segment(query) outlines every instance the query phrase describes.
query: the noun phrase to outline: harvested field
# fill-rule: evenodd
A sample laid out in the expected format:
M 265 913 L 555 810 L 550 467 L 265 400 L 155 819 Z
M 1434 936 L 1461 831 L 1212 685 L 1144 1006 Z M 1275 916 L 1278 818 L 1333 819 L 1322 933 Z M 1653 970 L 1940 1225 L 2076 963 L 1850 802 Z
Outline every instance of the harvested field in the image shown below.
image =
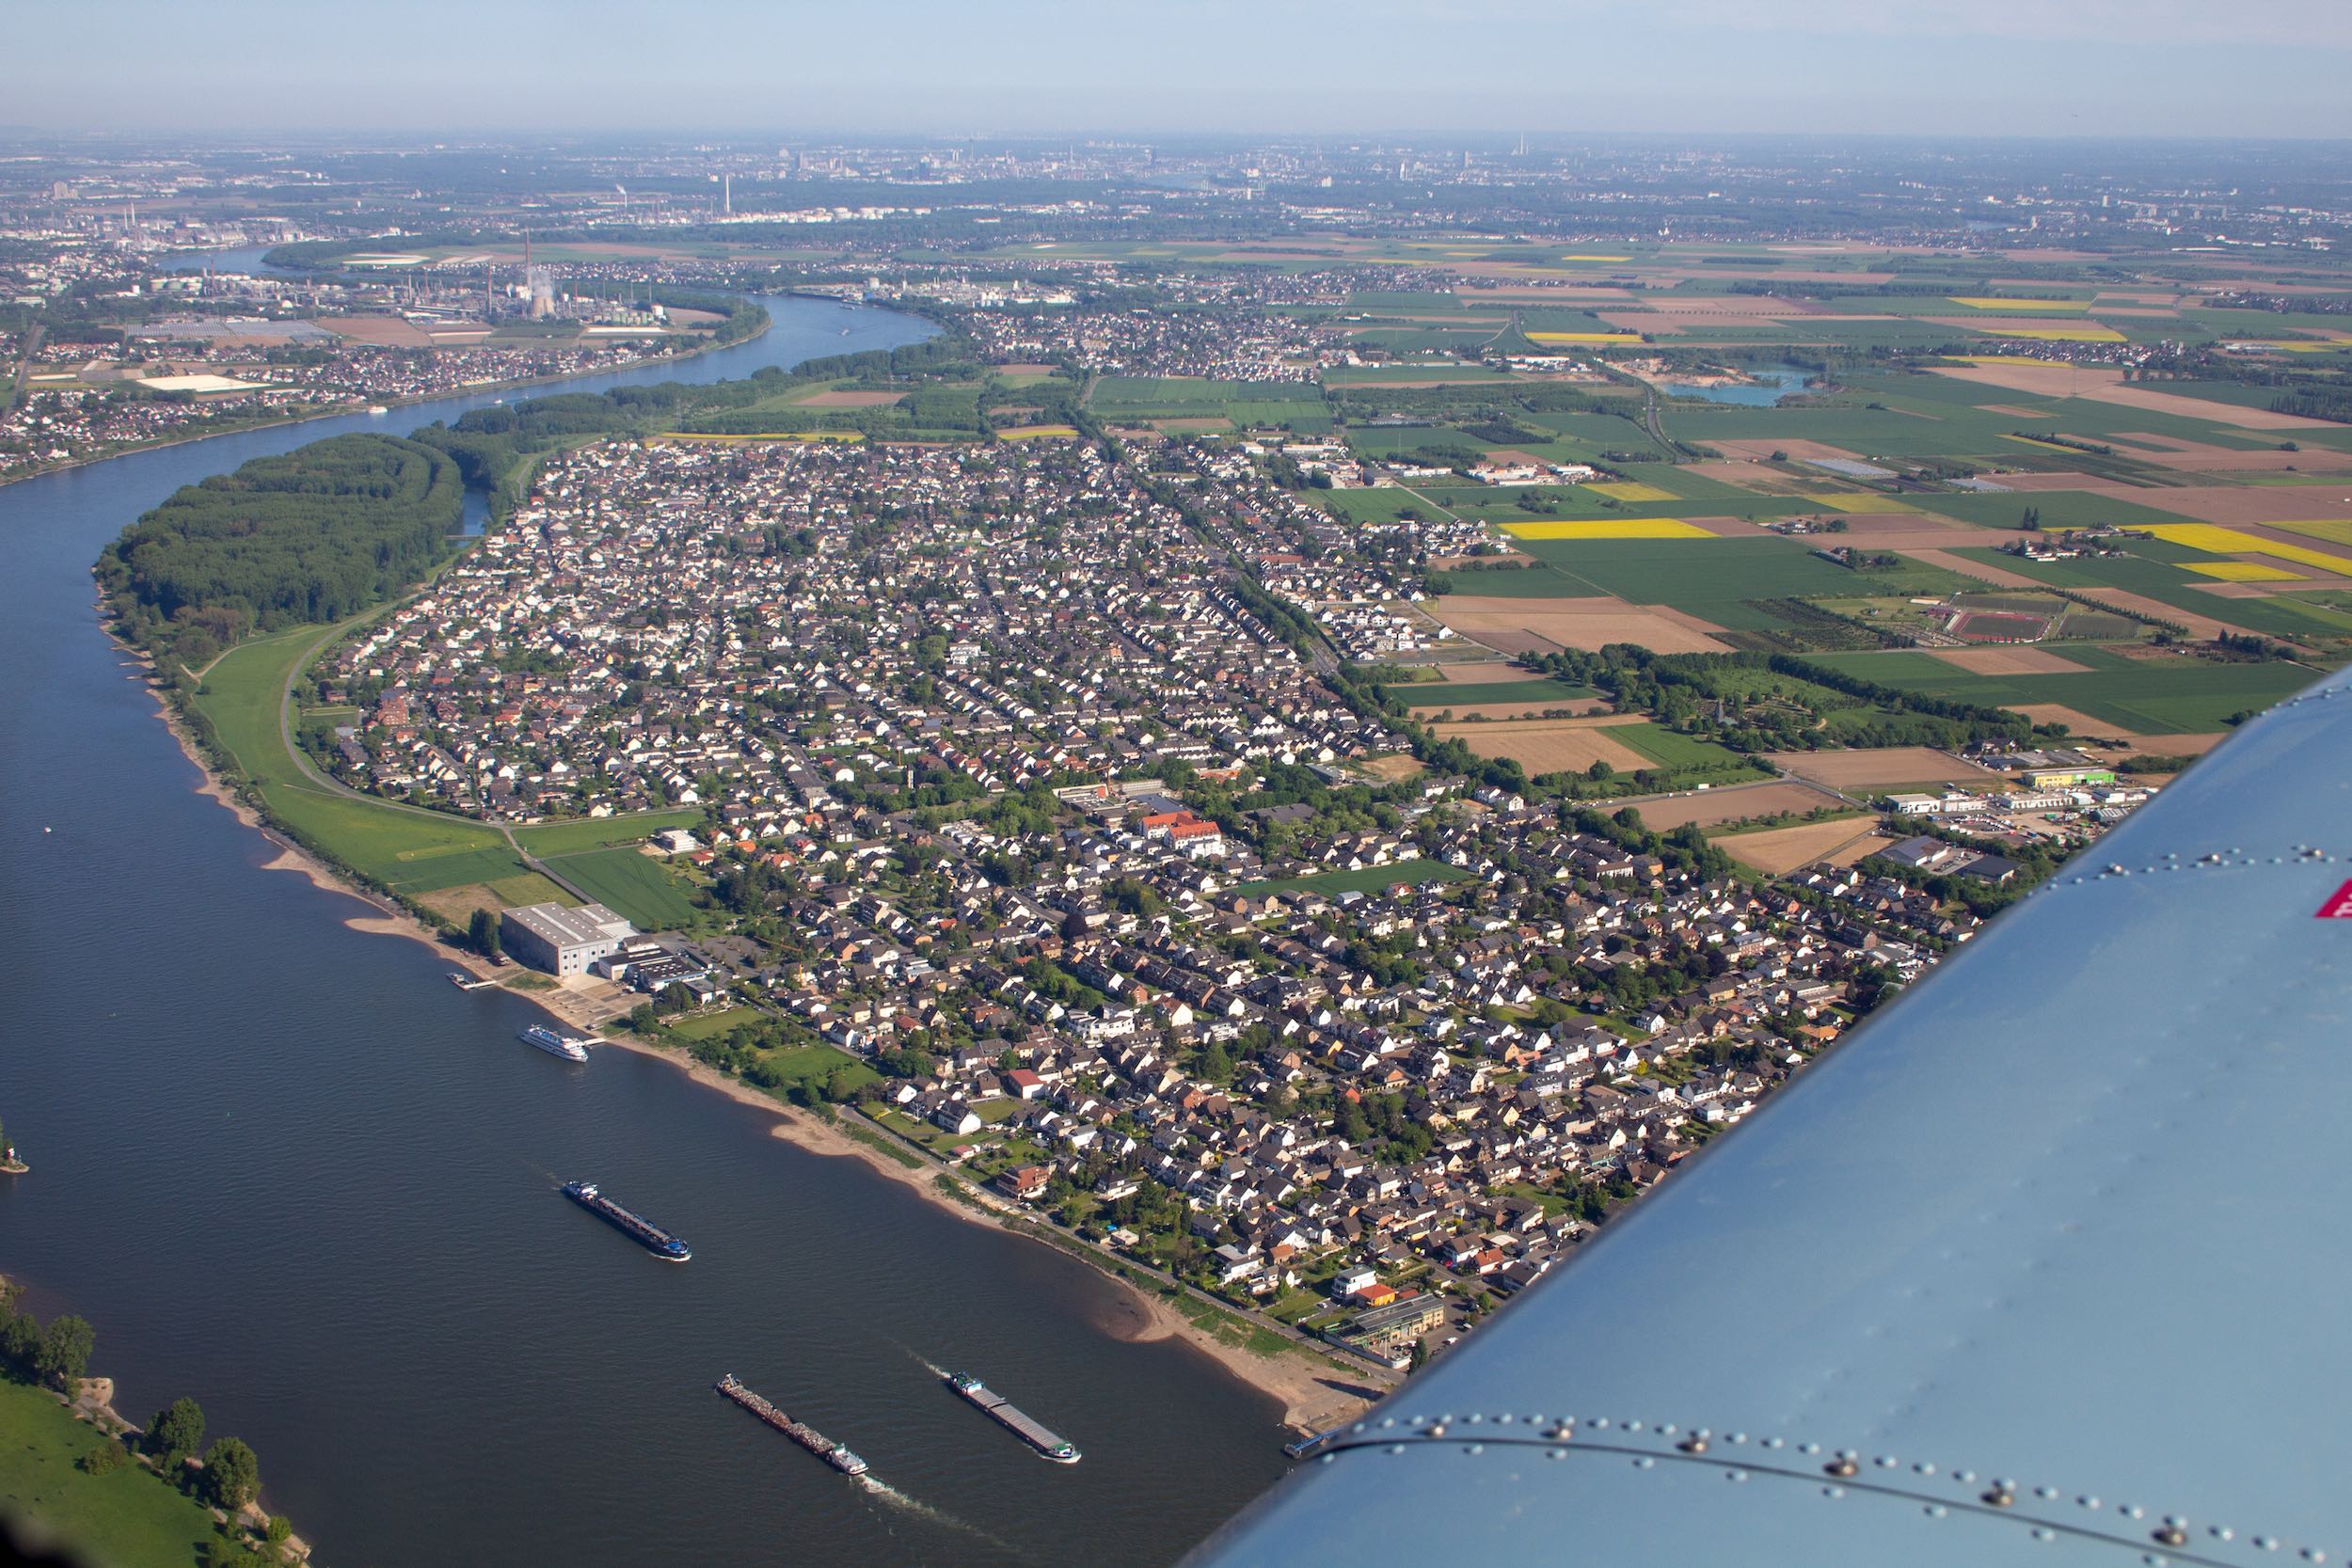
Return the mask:
M 1801 783 L 1774 782 L 1624 801 L 1641 814 L 1645 826 L 1657 832 L 1690 824 L 1708 827 L 1788 813 L 1803 814 L 1823 809 L 1842 809 L 1845 803 L 1833 796 Z M 1864 819 L 1851 818 L 1845 822 L 1849 834 L 1869 825 Z
M 1767 753 L 1764 759 L 1786 772 L 1840 790 L 1864 791 L 1931 783 L 1982 781 L 1995 776 L 1990 770 L 1934 748 L 1915 746 L 1878 749 Z
M 821 391 L 794 401 L 797 406 L 815 408 L 849 408 L 884 406 L 898 404 L 907 395 L 902 391 L 845 389 Z
M 2341 469 L 2352 466 L 2352 455 L 2315 449 L 2295 451 L 2245 450 L 2145 434 L 2128 433 L 2106 439 L 2120 456 L 2183 472 L 2208 473 L 2309 471 L 2316 469 Z
M 1461 738 L 1475 753 L 1489 757 L 1506 757 L 1517 761 L 1532 775 L 1563 770 L 1584 771 L 1596 762 L 1606 762 L 1620 771 L 1634 772 L 1654 766 L 1647 757 L 1608 736 L 1608 726 L 1577 720 L 1539 720 L 1534 721 L 1442 724 L 1432 727 L 1444 739 Z
M 1715 841 L 1718 847 L 1741 863 L 1771 875 L 1780 875 L 1825 859 L 1840 865 L 1851 864 L 1898 841 L 1875 831 L 1867 818 L 1848 818 L 1724 836 Z
M 1448 594 L 1427 606 L 1438 622 L 1486 645 L 1506 653 L 1550 652 L 1570 648 L 1595 651 L 1611 642 L 1634 642 L 1659 653 L 1723 652 L 1728 647 L 1711 634 L 1721 629 L 1695 617 L 1662 607 L 1636 607 L 1615 597 L 1538 599 Z
M 1232 429 L 1232 420 L 1219 417 L 1198 417 L 1152 420 L 1147 421 L 1151 428 L 1165 433 L 1208 432 Z
M 1859 453 L 1808 439 L 1756 438 L 1752 439 L 1717 439 L 1708 441 L 1708 445 L 1723 451 L 1759 460 L 1768 460 L 1774 451 L 1785 452 L 1791 462 L 1831 460 L 1855 462 L 1867 461 Z
M 2200 486 L 2163 490 L 2164 510 L 2226 526 L 2274 523 L 2293 533 L 2304 520 L 2352 519 L 2352 486 Z
M 321 318 L 319 325 L 346 341 L 398 348 L 432 348 L 435 341 L 430 334 L 407 320 L 396 316 L 364 315 L 340 318 Z
M 2011 675 L 2082 673 L 2087 667 L 2043 649 L 2017 646 L 1989 646 L 1957 650 L 1931 650 L 1931 656 L 1963 671 L 1979 675 Z
M 2122 589 L 2094 587 L 2076 590 L 2087 596 L 2136 615 L 2185 626 L 2193 637 L 2210 640 L 2228 632 L 2244 635 L 2246 628 L 2226 623 L 2213 616 L 2203 615 Z
M 1400 753 L 1368 759 L 1356 765 L 1359 770 L 1386 784 L 1399 783 L 1417 777 L 1424 770 L 1422 763 L 1408 754 Z
M 2128 731 L 2063 705 L 2039 704 L 2013 708 L 2039 724 L 2063 723 L 2069 727 L 2077 745 L 2090 746 L 2088 737 L 2122 742 L 2118 747 L 2092 749 L 2111 752 L 2117 757 L 2133 753 L 2201 755 L 2229 737 L 2230 732 L 2151 735 Z
M 2045 397 L 2077 397 L 2187 419 L 2253 430 L 2276 430 L 2330 428 L 2328 421 L 2155 390 L 2139 385 L 2124 385 L 2121 369 L 2059 364 L 1975 363 L 1966 368 L 1938 367 L 1935 373 Z
M 1779 486 L 1793 483 L 1788 477 L 1755 459 L 1711 460 L 1683 466 L 1682 472 L 1768 494 L 1781 493 Z

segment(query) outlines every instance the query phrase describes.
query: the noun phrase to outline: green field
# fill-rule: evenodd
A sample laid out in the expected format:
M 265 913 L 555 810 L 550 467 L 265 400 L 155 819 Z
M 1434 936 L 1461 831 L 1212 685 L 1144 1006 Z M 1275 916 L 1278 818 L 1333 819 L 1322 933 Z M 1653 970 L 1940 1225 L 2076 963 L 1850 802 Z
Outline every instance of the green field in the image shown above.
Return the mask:
M 1745 760 L 1740 754 L 1714 742 L 1671 731 L 1652 722 L 1611 726 L 1604 732 L 1608 738 L 1620 742 L 1661 767 L 1677 769 L 1740 766 Z
M 1487 704 L 1537 703 L 1568 703 L 1591 699 L 1597 695 L 1592 689 L 1547 679 L 1484 683 L 1419 683 L 1383 687 L 1382 693 L 1415 708 L 1462 707 Z
M 2185 657 L 2157 660 L 2129 658 L 2097 646 L 2068 645 L 2062 656 L 2090 667 L 2079 673 L 2007 676 L 1971 675 L 1926 654 L 1905 652 L 1810 656 L 1813 661 L 1889 687 L 2011 708 L 2041 704 L 2060 704 L 2126 731 L 2161 735 L 2220 731 L 2232 714 L 2265 707 L 2301 689 L 2315 677 L 2311 669 L 2288 663 L 2227 663 Z
M 1235 891 L 1255 895 L 1308 890 L 1330 895 L 1350 892 L 1375 892 L 1404 881 L 1419 884 L 1461 880 L 1474 876 L 1469 869 L 1428 859 L 1418 859 L 1396 863 L 1329 872 L 1287 879 L 1248 883 Z
M 399 892 L 419 893 L 524 875 L 527 869 L 492 828 L 444 816 L 342 796 L 307 780 L 286 745 L 278 716 L 289 679 L 313 650 L 332 635 L 332 628 L 308 626 L 243 643 L 223 657 L 207 673 L 196 704 L 211 721 L 217 740 L 262 798 L 272 816 L 350 866 Z
M 1962 548 L 1954 553 L 2064 588 L 2114 587 L 2136 593 L 2180 610 L 2214 618 L 2248 630 L 2286 639 L 2343 638 L 2352 633 L 2352 615 L 2288 593 L 2264 597 L 2220 598 L 2201 585 L 2207 581 L 2153 556 L 2162 547 L 2154 542 L 2133 541 L 2137 554 L 2043 562 L 2027 561 L 1990 549 Z M 2203 558 L 2201 552 L 2187 552 L 2187 558 Z
M 704 814 L 692 807 L 601 818 L 581 818 L 515 829 L 516 838 L 529 854 L 543 859 L 574 854 L 590 849 L 639 843 L 656 832 L 670 828 L 699 829 Z
M 642 930 L 667 930 L 691 922 L 699 911 L 664 869 L 664 863 L 630 848 L 616 847 L 588 850 L 547 858 L 547 863 L 555 874 L 624 916 Z
M 259 793 L 271 816 L 335 860 L 399 893 L 413 895 L 476 884 L 518 887 L 540 885 L 495 828 L 449 815 L 340 794 L 308 779 L 290 752 L 278 719 L 287 684 L 311 653 L 339 630 L 312 626 L 251 641 L 227 653 L 209 669 L 194 704 L 211 722 L 216 741 Z M 661 827 L 697 824 L 700 813 L 673 811 L 517 829 L 517 835 L 536 856 L 636 840 Z
M 62 1544 L 115 1568 L 195 1568 L 216 1533 L 210 1511 L 143 1467 L 130 1464 L 103 1476 L 87 1475 L 76 1466 L 80 1457 L 99 1445 L 98 1433 L 73 1418 L 48 1393 L 13 1382 L 0 1382 L 0 1507 L 16 1526 L 38 1525 Z
M 1921 595 L 1945 593 L 1966 585 L 1967 579 L 1938 568 L 1912 562 L 1885 571 L 1854 572 L 1820 558 L 1798 541 L 1771 537 L 1663 540 L 1524 540 L 1521 547 L 1573 583 L 1637 604 L 1663 604 L 1731 629 L 1766 630 L 1780 623 L 1753 601 L 1784 597 L 1836 598 L 1861 595 Z M 1500 573 L 1454 578 L 1455 592 L 1484 594 Z M 1542 592 L 1540 580 L 1503 585 L 1500 591 L 1518 596 Z

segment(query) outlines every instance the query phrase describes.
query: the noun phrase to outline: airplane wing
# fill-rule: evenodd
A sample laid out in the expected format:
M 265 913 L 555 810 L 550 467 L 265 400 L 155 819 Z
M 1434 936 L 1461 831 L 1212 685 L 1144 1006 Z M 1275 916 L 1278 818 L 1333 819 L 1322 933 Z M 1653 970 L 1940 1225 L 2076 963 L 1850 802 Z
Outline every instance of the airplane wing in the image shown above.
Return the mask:
M 2352 1558 L 2352 683 L 2339 673 L 2260 718 L 1823 1057 L 1453 1353 L 1404 1386 L 1194 1554 L 1193 1565 L 1452 1562 L 1663 1565 L 2304 1564 Z

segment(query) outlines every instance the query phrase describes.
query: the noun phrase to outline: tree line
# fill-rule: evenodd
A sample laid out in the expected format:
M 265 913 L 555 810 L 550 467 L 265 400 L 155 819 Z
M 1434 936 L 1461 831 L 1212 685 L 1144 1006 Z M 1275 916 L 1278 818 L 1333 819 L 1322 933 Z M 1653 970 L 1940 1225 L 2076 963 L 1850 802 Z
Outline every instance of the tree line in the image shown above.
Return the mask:
M 196 1401 L 183 1396 L 161 1410 L 135 1437 L 135 1448 L 164 1479 L 233 1516 L 257 1499 L 260 1490 L 258 1459 L 251 1448 L 234 1436 L 222 1436 L 204 1448 L 205 1418 Z M 43 1326 L 33 1314 L 17 1310 L 18 1289 L 0 1284 L 0 1370 L 19 1381 L 72 1397 L 87 1375 L 95 1338 L 91 1325 L 78 1315 L 61 1314 Z M 107 1474 L 132 1462 L 134 1449 L 107 1435 L 79 1460 L 79 1468 L 92 1476 Z M 273 1547 L 284 1543 L 292 1529 L 283 1517 L 272 1517 L 263 1540 Z M 237 1550 L 223 1560 L 233 1563 L 242 1556 L 257 1562 L 269 1560 Z
M 339 620 L 381 602 L 420 579 L 446 553 L 462 515 L 463 487 L 457 466 L 424 445 L 386 436 L 354 435 L 327 438 L 285 454 L 251 460 L 233 472 L 184 486 L 134 523 L 101 554 L 95 574 L 120 629 L 159 657 L 197 663 L 254 630 Z

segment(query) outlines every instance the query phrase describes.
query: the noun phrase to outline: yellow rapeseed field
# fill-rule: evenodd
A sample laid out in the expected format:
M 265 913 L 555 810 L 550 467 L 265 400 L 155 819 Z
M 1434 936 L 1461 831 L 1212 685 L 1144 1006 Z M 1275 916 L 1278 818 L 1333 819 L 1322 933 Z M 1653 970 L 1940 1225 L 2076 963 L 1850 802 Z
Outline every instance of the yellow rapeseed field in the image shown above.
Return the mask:
M 1507 532 L 1521 539 L 1541 540 L 1587 539 L 1704 539 L 1715 537 L 1705 530 L 1679 519 L 1661 517 L 1539 521 L 1503 525 Z
M 2137 525 L 2156 538 L 2216 555 L 2265 555 L 2313 567 L 2331 574 L 2352 576 L 2352 557 L 2276 542 L 2219 525 L 2195 523 Z
M 1079 434 L 1073 427 L 1064 424 L 1051 424 L 1003 429 L 994 432 L 999 438 L 1005 440 L 1020 440 L 1053 437 L 1074 437 Z
M 1652 502 L 1672 500 L 1676 499 L 1672 492 L 1654 485 L 1634 482 L 1622 482 L 1587 485 L 1586 489 L 1620 501 L 1634 502 Z
M 1583 332 L 1530 331 L 1524 335 L 1534 341 L 1548 344 L 1608 345 L 1639 343 L 1642 340 L 1639 334 L 1625 332 Z

